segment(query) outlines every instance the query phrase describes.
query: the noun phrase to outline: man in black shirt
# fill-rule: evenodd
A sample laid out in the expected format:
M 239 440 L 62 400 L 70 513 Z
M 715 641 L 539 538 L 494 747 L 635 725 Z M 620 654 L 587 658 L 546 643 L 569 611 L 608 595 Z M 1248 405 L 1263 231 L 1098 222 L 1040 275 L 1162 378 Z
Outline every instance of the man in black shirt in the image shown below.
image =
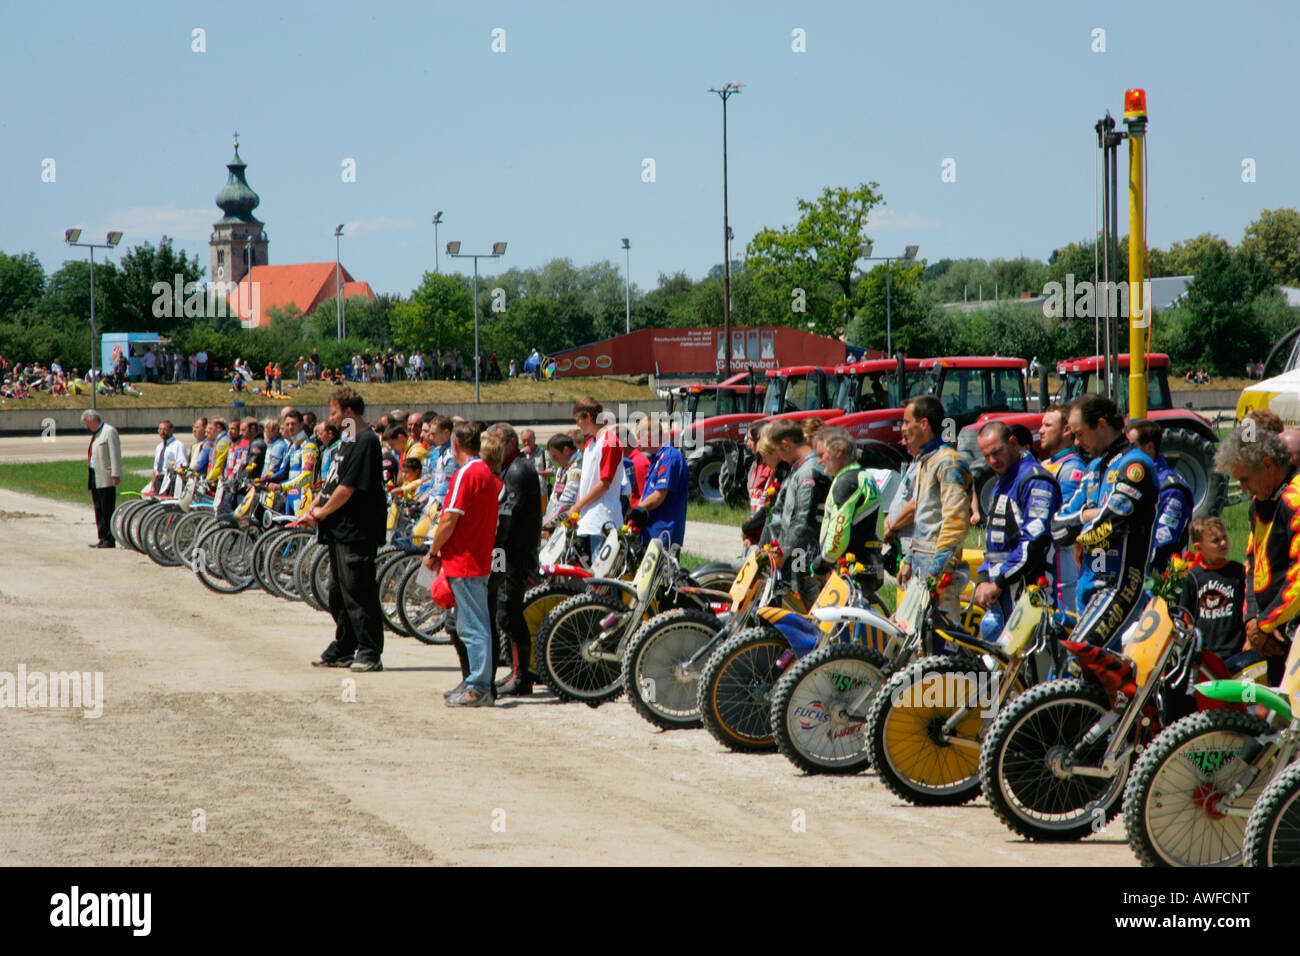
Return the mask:
M 499 635 L 508 636 L 511 646 L 511 670 L 509 676 L 496 687 L 498 696 L 531 695 L 533 685 L 528 669 L 532 651 L 532 636 L 523 615 L 523 597 L 537 571 L 542 517 L 541 491 L 537 472 L 528 455 L 521 453 L 518 435 L 508 423 L 498 423 L 487 431 L 503 449 L 501 475 L 503 485 L 499 500 L 498 521 L 494 549 L 504 556 L 504 574 L 497 571 L 498 564 L 494 553 L 493 573 L 489 581 L 489 596 L 493 621 Z
M 329 421 L 341 430 L 342 440 L 332 457 L 321 496 L 304 517 L 306 524 L 319 524 L 321 541 L 330 547 L 331 572 L 328 607 L 336 623 L 335 639 L 312 666 L 335 667 L 349 666 L 355 672 L 382 671 L 383 628 L 376 577 L 376 552 L 386 534 L 386 499 L 381 467 L 382 453 L 378 436 L 363 422 L 364 402 L 360 395 L 346 385 L 331 394 Z

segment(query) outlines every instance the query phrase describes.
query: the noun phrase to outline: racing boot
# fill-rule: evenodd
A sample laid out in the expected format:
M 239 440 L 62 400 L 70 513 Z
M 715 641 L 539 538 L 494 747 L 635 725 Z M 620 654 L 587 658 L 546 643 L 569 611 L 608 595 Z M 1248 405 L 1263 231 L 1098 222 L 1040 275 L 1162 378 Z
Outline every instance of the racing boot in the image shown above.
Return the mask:
M 533 693 L 533 682 L 526 668 L 528 653 L 520 647 L 519 643 L 511 639 L 511 668 L 508 676 L 496 682 L 496 693 L 498 697 L 517 696 L 527 696 Z

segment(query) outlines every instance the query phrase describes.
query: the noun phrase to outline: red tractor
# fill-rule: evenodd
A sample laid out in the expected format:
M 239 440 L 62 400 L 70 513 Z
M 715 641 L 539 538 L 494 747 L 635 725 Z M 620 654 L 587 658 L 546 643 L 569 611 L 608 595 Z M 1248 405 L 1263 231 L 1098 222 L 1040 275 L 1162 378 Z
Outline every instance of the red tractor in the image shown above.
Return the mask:
M 751 372 L 743 372 L 715 384 L 694 384 L 668 389 L 666 395 L 666 409 L 669 414 L 683 413 L 692 419 L 711 418 L 716 416 L 757 412 L 761 409 L 762 400 L 767 386 L 758 383 Z
M 1147 359 L 1148 417 L 1164 425 L 1162 452 L 1171 466 L 1181 474 L 1192 490 L 1196 516 L 1218 515 L 1227 502 L 1227 480 L 1212 469 L 1217 436 L 1209 420 L 1189 409 L 1175 410 L 1168 385 L 1169 358 L 1163 354 L 1148 354 Z M 977 433 L 987 421 L 995 420 L 1026 425 L 1038 442 L 1042 411 L 1028 412 L 1023 400 L 1018 404 L 1012 403 L 1001 413 L 994 411 L 964 420 L 960 414 L 953 416 L 961 427 L 956 446 L 970 464 L 983 510 L 987 513 L 995 477 L 978 450 Z M 1054 400 L 1063 405 L 1093 389 L 1093 377 L 1104 363 L 1104 358 L 1094 356 L 1060 362 L 1057 368 L 1063 382 Z M 1119 356 L 1121 412 L 1128 413 L 1128 382 L 1129 356 L 1124 354 Z M 960 397 L 945 388 L 940 395 L 946 410 L 963 407 Z M 1040 375 L 1040 395 L 1046 397 L 1046 369 Z M 1022 367 L 1026 364 L 1020 359 L 999 360 Z M 1046 408 L 1045 398 L 1040 398 L 1040 408 Z
M 1228 478 L 1214 470 L 1213 463 L 1218 436 L 1210 421 L 1188 407 L 1181 409 L 1175 408 L 1168 382 L 1169 356 L 1161 353 L 1149 353 L 1146 357 L 1147 381 L 1147 417 L 1163 426 L 1162 453 L 1173 468 L 1179 472 L 1191 488 L 1197 517 L 1220 515 L 1227 502 Z M 1064 361 L 1057 365 L 1063 383 L 1056 401 L 1064 403 L 1094 389 L 1092 379 L 1105 362 L 1102 358 L 1095 356 Z M 1122 412 L 1128 414 L 1129 354 L 1120 354 L 1119 403 Z
M 829 408 L 836 394 L 837 382 L 834 367 L 793 366 L 767 371 L 761 409 L 753 411 L 737 411 L 694 420 L 687 427 L 669 432 L 669 439 L 679 444 L 687 458 L 690 474 L 690 496 L 709 503 L 724 503 L 729 497 L 734 501 L 738 491 L 729 487 L 730 495 L 724 493 L 721 476 L 730 456 L 730 471 L 734 474 L 740 466 L 746 429 L 753 421 L 777 418 L 800 418 L 841 414 L 842 410 Z

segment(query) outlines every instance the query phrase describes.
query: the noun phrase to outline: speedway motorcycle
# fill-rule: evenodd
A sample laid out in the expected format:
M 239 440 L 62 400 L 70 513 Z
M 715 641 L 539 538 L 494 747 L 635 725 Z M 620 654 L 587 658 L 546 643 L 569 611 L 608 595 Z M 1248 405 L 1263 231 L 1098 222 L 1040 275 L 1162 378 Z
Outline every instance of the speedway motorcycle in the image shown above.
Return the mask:
M 1084 677 L 1054 680 L 1029 689 L 1004 707 L 989 730 L 980 755 L 980 780 L 983 793 L 1002 823 L 1031 840 L 1077 840 L 1102 829 L 1117 811 L 1133 761 L 1150 745 L 1159 731 L 1198 707 L 1198 701 L 1188 693 L 1188 679 L 1204 664 L 1216 677 L 1231 677 L 1217 657 L 1201 656 L 1195 625 L 1184 609 L 1170 609 L 1162 596 L 1150 597 L 1140 617 L 1123 632 L 1120 653 L 1073 640 L 1062 641 Z

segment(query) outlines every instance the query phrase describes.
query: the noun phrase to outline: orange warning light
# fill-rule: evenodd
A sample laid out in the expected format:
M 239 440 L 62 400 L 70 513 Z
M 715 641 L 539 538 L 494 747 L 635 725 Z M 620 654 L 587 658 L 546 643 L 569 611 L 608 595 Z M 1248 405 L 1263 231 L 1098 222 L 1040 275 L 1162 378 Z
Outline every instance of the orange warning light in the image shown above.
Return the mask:
M 1124 118 L 1129 119 L 1147 116 L 1146 95 L 1144 89 L 1130 89 L 1125 92 Z

